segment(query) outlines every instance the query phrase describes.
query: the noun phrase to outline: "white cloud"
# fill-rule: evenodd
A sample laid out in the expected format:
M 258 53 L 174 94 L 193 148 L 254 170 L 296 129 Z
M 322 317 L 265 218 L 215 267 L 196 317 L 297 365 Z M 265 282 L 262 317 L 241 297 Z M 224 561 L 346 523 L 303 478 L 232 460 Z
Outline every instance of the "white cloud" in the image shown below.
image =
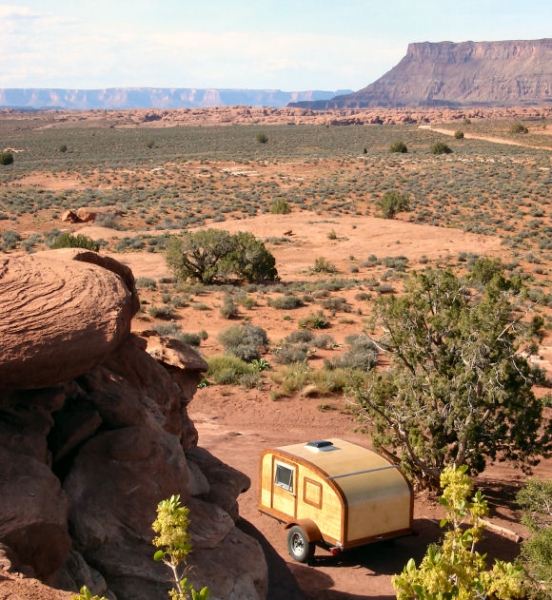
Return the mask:
M 40 13 L 28 7 L 0 5 L 0 53 L 3 58 L 0 87 L 100 87 L 137 86 L 278 88 L 288 90 L 353 87 L 357 89 L 372 81 L 393 65 L 407 50 L 379 39 L 366 39 L 347 35 L 250 32 L 214 33 L 172 29 L 153 31 L 149 27 L 120 22 L 97 25 L 82 19 Z

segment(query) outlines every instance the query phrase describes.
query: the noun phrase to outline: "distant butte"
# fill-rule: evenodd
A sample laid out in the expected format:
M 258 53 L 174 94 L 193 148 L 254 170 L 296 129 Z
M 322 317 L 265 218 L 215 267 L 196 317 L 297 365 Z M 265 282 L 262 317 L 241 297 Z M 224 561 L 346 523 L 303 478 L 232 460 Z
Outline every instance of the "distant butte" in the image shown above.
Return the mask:
M 290 103 L 290 106 L 316 110 L 379 107 L 463 107 L 552 106 L 552 39 L 519 41 L 414 43 L 409 45 L 406 56 L 393 68 L 373 83 L 355 93 L 337 96 L 329 100 Z

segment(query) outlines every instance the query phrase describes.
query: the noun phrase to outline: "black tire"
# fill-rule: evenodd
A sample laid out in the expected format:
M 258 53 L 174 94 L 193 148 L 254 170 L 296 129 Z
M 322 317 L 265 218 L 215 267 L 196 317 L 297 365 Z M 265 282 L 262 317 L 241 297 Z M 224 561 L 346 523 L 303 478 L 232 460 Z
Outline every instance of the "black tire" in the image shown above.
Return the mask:
M 287 540 L 289 553 L 293 559 L 301 563 L 309 562 L 314 556 L 315 552 L 315 543 L 308 540 L 307 536 L 301 527 L 297 526 L 294 526 L 289 529 Z

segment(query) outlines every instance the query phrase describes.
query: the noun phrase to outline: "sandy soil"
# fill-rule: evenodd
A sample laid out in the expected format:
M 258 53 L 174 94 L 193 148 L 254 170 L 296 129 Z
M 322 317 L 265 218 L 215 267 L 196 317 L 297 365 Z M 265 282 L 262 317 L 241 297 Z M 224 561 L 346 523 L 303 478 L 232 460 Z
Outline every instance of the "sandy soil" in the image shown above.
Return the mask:
M 428 544 L 439 537 L 438 521 L 443 514 L 435 498 L 419 493 L 415 501 L 415 536 L 358 549 L 336 558 L 319 549 L 313 566 L 299 565 L 288 556 L 285 529 L 268 517 L 260 515 L 257 504 L 259 457 L 265 448 L 328 437 L 340 437 L 369 446 L 369 437 L 361 433 L 346 401 L 339 398 L 308 398 L 300 396 L 270 401 L 271 383 L 267 382 L 262 390 L 245 390 L 235 387 L 212 386 L 198 391 L 189 409 L 200 435 L 200 445 L 250 477 L 251 489 L 240 497 L 241 527 L 261 541 L 270 567 L 270 599 L 341 600 L 359 598 L 394 599 L 391 575 L 400 571 L 409 558 L 421 559 Z M 310 279 L 309 269 L 317 256 L 323 256 L 334 262 L 343 276 L 352 276 L 348 271 L 351 254 L 363 261 L 371 252 L 378 256 L 407 255 L 414 268 L 423 255 L 432 260 L 450 254 L 455 256 L 459 250 L 491 255 L 500 255 L 500 239 L 470 234 L 459 231 L 367 217 L 328 219 L 308 213 L 293 215 L 264 215 L 243 221 L 227 221 L 219 226 L 231 231 L 246 230 L 261 238 L 280 236 L 286 231 L 293 230 L 290 245 L 272 247 L 283 282 Z M 479 482 L 492 503 L 491 523 L 520 535 L 524 533 L 511 501 L 525 479 L 524 475 L 503 465 L 494 465 Z M 230 323 L 213 310 L 204 313 L 187 309 L 179 316 L 185 330 L 208 330 L 209 338 L 200 348 L 208 355 L 220 351 L 215 334 Z M 292 322 L 284 321 L 280 313 L 261 304 L 246 314 L 253 324 L 260 325 L 268 331 L 271 340 L 278 340 L 297 328 L 295 310 Z M 141 253 L 127 253 L 116 257 L 133 268 L 136 276 L 161 277 L 168 273 L 160 255 Z M 519 545 L 506 536 L 489 531 L 481 550 L 490 556 L 509 560 L 518 555 Z M 329 331 L 340 342 L 347 334 L 358 331 L 362 324 L 358 321 L 347 324 L 334 323 Z M 542 355 L 544 367 L 550 368 L 550 355 Z M 329 241 L 328 232 L 336 231 L 338 239 Z M 544 465 L 539 471 L 548 475 L 549 465 Z M 147 324 L 137 321 L 136 329 L 144 328 Z M 92 235 L 94 230 L 84 229 L 85 235 Z

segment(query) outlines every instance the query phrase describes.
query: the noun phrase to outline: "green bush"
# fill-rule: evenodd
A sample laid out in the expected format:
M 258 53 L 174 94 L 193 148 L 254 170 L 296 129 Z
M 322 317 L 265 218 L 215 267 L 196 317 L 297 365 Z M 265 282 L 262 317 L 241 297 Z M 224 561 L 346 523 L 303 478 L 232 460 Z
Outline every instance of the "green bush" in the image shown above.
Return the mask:
M 11 164 L 14 162 L 14 158 L 12 152 L 8 151 L 4 151 L 0 153 L 0 165 L 4 165 L 6 166 Z
M 319 257 L 315 259 L 314 267 L 313 265 L 312 270 L 315 273 L 336 273 L 337 269 L 335 265 L 325 258 L 323 257 Z
M 509 133 L 512 134 L 526 134 L 528 133 L 528 129 L 524 124 L 520 122 L 515 122 L 509 129 Z
M 408 199 L 406 196 L 395 191 L 387 191 L 382 198 L 377 201 L 376 204 L 377 208 L 381 211 L 383 218 L 392 219 L 400 212 L 408 212 L 410 209 L 410 204 Z
M 67 145 L 63 144 L 59 146 L 59 152 L 64 153 L 68 150 Z
M 153 305 L 147 309 L 148 314 L 153 318 L 168 320 L 172 319 L 174 316 L 174 309 L 171 307 L 166 305 L 158 306 Z
M 441 141 L 436 141 L 438 142 L 433 143 L 430 148 L 430 153 L 436 155 L 448 154 L 452 153 L 452 150 L 448 145 Z
M 67 233 L 63 233 L 56 237 L 50 246 L 52 249 L 69 248 L 67 247 L 76 248 L 82 248 L 97 252 L 99 251 L 99 244 L 91 238 L 81 234 L 74 235 Z
M 291 333 L 285 338 L 285 342 L 290 344 L 301 343 L 308 343 L 312 341 L 315 335 L 308 329 L 300 330 Z
M 267 143 L 269 138 L 268 137 L 265 133 L 261 132 L 259 133 L 258 133 L 256 138 L 258 143 L 265 144 Z
M 224 318 L 229 319 L 234 318 L 238 316 L 238 309 L 231 295 L 229 294 L 225 294 L 222 306 L 221 305 L 220 312 Z
M 530 586 L 535 593 L 534 597 L 544 600 L 552 598 L 552 481 L 544 479 L 529 479 L 518 493 L 516 499 L 523 512 L 522 522 L 528 529 L 530 534 L 528 538 L 523 541 L 521 547 L 521 556 Z
M 268 305 L 273 308 L 280 310 L 288 310 L 298 308 L 304 305 L 302 301 L 299 297 L 293 295 L 289 295 L 284 295 L 268 299 Z
M 215 355 L 207 358 L 208 368 L 206 375 L 207 378 L 212 378 L 217 384 L 224 385 L 239 385 L 241 376 L 250 374 L 254 372 L 253 368 L 243 360 L 231 354 Z
M 322 311 L 319 311 L 317 314 L 311 313 L 305 317 L 299 320 L 299 326 L 303 329 L 321 329 L 329 327 L 329 323 Z
M 455 139 L 459 140 L 464 138 L 464 133 L 460 130 L 456 130 L 454 134 Z
M 372 340 L 366 336 L 361 334 L 356 334 L 345 337 L 345 342 L 349 345 L 349 349 L 340 356 L 324 363 L 327 369 L 340 369 L 359 370 L 364 372 L 368 372 L 376 366 L 378 357 L 378 351 L 376 346 Z
M 389 151 L 392 153 L 407 153 L 408 151 L 407 147 L 405 143 L 401 141 L 396 141 L 390 146 Z
M 270 214 L 288 214 L 291 212 L 291 208 L 288 202 L 284 198 L 279 198 L 273 202 L 270 206 Z
M 219 332 L 218 338 L 226 353 L 231 354 L 242 359 L 247 363 L 260 358 L 261 352 L 265 351 L 268 344 L 268 338 L 266 332 L 263 328 L 247 323 L 243 325 L 236 324 Z
M 274 361 L 279 364 L 285 365 L 289 365 L 297 363 L 302 363 L 308 361 L 308 346 L 306 343 L 294 344 L 289 344 L 285 343 L 274 351 Z
M 22 239 L 19 233 L 15 231 L 11 230 L 7 230 L 2 233 L 2 240 L 4 249 L 15 249 L 18 243 Z

